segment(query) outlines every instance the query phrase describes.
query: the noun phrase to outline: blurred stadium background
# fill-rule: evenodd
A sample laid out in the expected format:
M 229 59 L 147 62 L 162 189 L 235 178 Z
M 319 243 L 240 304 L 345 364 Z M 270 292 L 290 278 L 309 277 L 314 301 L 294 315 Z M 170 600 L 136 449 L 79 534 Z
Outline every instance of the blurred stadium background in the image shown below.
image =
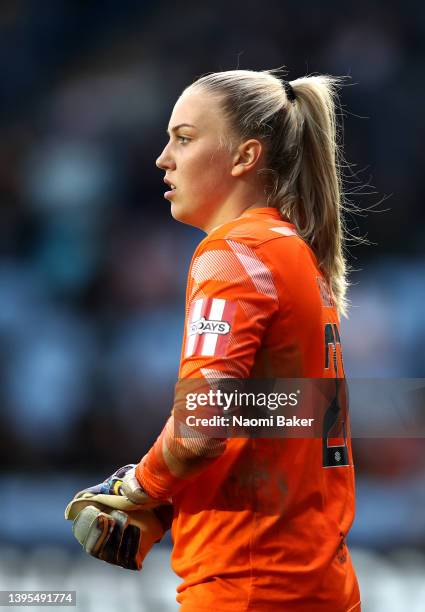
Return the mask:
M 175 610 L 174 591 L 178 581 L 169 568 L 169 541 L 158 546 L 139 575 L 103 565 L 83 556 L 62 516 L 67 500 L 76 490 L 99 481 L 118 466 L 139 459 L 158 434 L 171 406 L 182 332 L 185 277 L 191 254 L 202 233 L 173 222 L 163 197 L 162 174 L 153 165 L 166 140 L 165 131 L 173 103 L 185 85 L 204 72 L 238 67 L 260 69 L 288 65 L 290 79 L 312 71 L 351 76 L 350 86 L 343 89 L 346 153 L 359 177 L 347 183 L 352 201 L 365 210 L 390 196 L 365 216 L 347 218 L 352 231 L 376 244 L 351 248 L 351 317 L 342 324 L 346 370 L 350 377 L 393 378 L 425 377 L 425 231 L 423 158 L 425 90 L 422 79 L 425 44 L 425 10 L 422 2 L 267 1 L 260 3 L 217 0 L 213 3 L 127 0 L 44 0 L 0 0 L 0 67 L 2 79 L 0 98 L 0 398 L 0 589 L 76 589 L 79 610 Z M 357 515 L 350 541 L 359 576 L 365 612 L 409 612 L 425 610 L 425 443 L 423 439 L 355 439 L 358 496 Z M 361 189 L 361 183 L 372 183 L 376 189 Z

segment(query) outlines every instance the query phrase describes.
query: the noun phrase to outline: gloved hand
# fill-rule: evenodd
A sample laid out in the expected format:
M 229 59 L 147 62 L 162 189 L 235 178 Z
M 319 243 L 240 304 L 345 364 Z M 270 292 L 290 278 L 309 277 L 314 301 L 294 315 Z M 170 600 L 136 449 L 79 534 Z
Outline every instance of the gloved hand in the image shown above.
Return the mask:
M 129 481 L 134 477 L 135 465 L 127 465 L 119 469 L 102 483 L 86 489 L 76 494 L 65 510 L 65 518 L 73 521 L 73 533 L 88 554 L 105 561 L 129 569 L 140 570 L 144 559 L 154 543 L 159 541 L 171 524 L 172 514 L 172 506 L 152 499 L 134 482 L 129 487 L 130 492 L 133 487 L 138 490 L 138 503 L 131 502 L 124 493 L 123 481 L 130 471 Z
M 154 500 L 148 496 L 137 479 L 136 474 L 136 465 L 128 465 L 128 470 L 122 480 L 122 494 L 135 504 L 145 507 L 152 507 L 151 505 Z

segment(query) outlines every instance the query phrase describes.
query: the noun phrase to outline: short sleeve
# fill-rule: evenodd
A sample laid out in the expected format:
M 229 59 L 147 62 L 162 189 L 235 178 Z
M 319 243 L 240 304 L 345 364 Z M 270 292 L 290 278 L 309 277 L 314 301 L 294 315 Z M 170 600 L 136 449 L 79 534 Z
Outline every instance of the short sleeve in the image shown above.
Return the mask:
M 257 251 L 241 242 L 226 240 L 215 240 L 196 252 L 189 273 L 186 309 L 185 328 L 179 374 L 179 378 L 229 376 L 236 378 L 248 378 L 253 365 L 256 353 L 262 342 L 265 331 L 271 319 L 278 309 L 278 296 L 271 271 L 260 257 Z

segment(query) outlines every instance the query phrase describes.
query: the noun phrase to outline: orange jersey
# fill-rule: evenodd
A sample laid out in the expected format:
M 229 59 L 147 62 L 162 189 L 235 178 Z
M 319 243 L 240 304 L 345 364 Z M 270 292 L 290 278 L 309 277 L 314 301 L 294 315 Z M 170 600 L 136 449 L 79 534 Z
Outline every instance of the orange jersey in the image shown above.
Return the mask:
M 354 473 L 349 436 L 336 451 L 322 438 L 232 438 L 218 441 L 202 454 L 200 448 L 189 449 L 173 440 L 172 416 L 155 444 L 136 469 L 138 478 L 152 498 L 172 499 L 174 507 L 172 567 L 182 579 L 177 598 L 183 612 L 203 610 L 233 611 L 344 612 L 360 610 L 358 584 L 345 541 L 354 517 Z M 344 376 L 340 344 L 338 316 L 314 255 L 289 222 L 283 221 L 275 208 L 249 209 L 240 217 L 213 230 L 198 246 L 190 267 L 186 304 L 186 320 L 179 379 L 250 378 L 324 378 Z

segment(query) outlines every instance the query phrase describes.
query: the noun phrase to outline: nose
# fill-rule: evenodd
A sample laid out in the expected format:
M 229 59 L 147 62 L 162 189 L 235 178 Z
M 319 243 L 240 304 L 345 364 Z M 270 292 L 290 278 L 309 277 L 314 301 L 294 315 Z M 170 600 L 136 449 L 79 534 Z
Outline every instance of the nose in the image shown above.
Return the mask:
M 156 166 L 160 169 L 164 170 L 171 169 L 175 169 L 175 163 L 171 156 L 170 156 L 168 144 L 164 147 L 164 148 L 162 152 L 159 156 L 156 161 Z

